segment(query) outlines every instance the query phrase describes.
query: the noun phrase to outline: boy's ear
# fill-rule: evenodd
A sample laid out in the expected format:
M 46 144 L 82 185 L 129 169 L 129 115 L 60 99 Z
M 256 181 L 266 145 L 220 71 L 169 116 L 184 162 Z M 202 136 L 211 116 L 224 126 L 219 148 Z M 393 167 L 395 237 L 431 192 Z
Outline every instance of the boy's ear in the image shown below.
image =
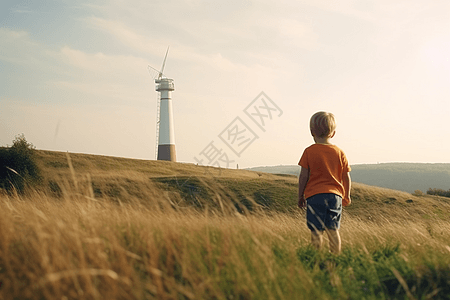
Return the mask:
M 336 131 L 332 131 L 334 132 L 330 135 L 330 138 L 333 138 L 335 135 Z

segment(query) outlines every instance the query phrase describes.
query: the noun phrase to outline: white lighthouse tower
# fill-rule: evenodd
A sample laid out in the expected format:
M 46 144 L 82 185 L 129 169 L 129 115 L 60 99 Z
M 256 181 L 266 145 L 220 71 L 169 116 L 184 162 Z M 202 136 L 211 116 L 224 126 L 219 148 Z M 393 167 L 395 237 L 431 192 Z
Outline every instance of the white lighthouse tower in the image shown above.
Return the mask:
M 166 77 L 163 73 L 166 60 L 169 48 L 168 47 L 161 70 L 155 79 L 156 89 L 159 93 L 158 106 L 157 110 L 158 116 L 156 127 L 157 127 L 157 160 L 176 161 L 175 139 L 174 134 L 173 112 L 172 105 L 171 92 L 174 91 L 174 84 L 173 80 Z

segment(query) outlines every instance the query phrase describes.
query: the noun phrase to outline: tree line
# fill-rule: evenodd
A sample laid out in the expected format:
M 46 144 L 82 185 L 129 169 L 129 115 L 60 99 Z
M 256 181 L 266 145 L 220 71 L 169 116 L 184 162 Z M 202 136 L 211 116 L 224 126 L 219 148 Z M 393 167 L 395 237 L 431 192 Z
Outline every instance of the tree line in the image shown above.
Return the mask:
M 429 188 L 426 193 L 429 195 L 434 195 L 446 197 L 450 197 L 450 189 L 446 191 L 446 190 L 434 188 Z

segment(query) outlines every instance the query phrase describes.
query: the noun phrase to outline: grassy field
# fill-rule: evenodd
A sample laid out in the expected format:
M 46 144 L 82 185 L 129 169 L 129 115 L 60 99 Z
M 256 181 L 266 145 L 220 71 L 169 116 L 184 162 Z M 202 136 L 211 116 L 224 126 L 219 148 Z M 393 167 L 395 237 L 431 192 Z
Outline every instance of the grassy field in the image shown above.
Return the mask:
M 342 227 L 343 253 L 335 257 L 326 250 L 316 251 L 309 246 L 309 236 L 303 212 L 296 209 L 297 178 L 239 170 L 228 170 L 169 162 L 133 160 L 118 158 L 39 151 L 38 163 L 43 171 L 43 184 L 24 195 L 2 194 L 0 200 L 0 299 L 9 299 L 446 299 L 450 298 L 450 199 L 416 195 L 354 183 L 352 192 L 353 203 L 344 213 Z

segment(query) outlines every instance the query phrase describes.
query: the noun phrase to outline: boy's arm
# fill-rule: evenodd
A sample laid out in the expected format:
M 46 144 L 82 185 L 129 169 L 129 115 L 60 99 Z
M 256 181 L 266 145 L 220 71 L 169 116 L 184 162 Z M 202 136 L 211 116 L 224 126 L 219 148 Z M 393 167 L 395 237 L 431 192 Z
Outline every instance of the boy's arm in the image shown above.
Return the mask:
M 305 168 L 301 167 L 301 171 L 299 176 L 298 195 L 298 204 L 299 208 L 303 208 L 306 207 L 306 200 L 304 197 L 304 193 L 307 183 L 309 179 L 309 170 Z
M 343 201 L 343 205 L 346 206 L 350 205 L 351 201 L 350 193 L 351 187 L 351 179 L 350 174 L 349 172 L 345 172 L 343 175 L 343 184 L 345 193 Z

